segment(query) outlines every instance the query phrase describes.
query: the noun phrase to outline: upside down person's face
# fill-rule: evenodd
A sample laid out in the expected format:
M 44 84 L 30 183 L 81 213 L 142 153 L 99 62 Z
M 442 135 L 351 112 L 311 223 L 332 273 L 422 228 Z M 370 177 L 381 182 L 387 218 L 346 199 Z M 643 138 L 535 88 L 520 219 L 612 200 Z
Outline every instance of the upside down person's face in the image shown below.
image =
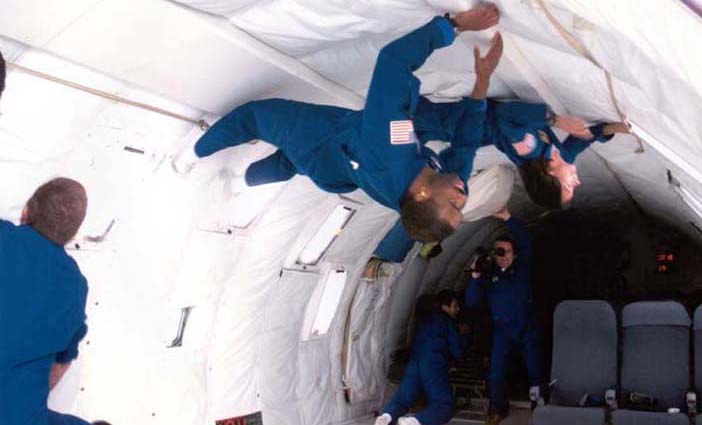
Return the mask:
M 460 224 L 462 219 L 461 211 L 467 200 L 464 184 L 459 176 L 455 174 L 438 174 L 432 184 L 432 193 L 439 210 L 439 217 L 449 223 L 456 230 Z

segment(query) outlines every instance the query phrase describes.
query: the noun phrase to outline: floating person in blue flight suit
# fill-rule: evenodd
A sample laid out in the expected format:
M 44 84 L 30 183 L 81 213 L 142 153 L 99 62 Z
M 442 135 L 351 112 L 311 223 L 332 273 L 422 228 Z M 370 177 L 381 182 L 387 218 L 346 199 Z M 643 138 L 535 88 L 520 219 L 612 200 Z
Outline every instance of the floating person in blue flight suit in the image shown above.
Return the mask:
M 467 342 L 467 337 L 459 333 L 455 320 L 460 310 L 456 295 L 453 291 L 447 290 L 441 292 L 434 297 L 425 295 L 418 301 L 415 314 L 417 323 L 411 355 L 398 390 L 391 400 L 382 408 L 380 416 L 376 418 L 375 425 L 440 425 L 449 421 L 453 412 L 453 396 L 448 380 L 448 370 L 451 362 L 458 359 L 463 355 Z M 423 393 L 428 403 L 425 408 L 411 416 L 404 416 L 419 398 Z
M 40 186 L 29 199 L 22 213 L 20 226 L 0 220 L 0 329 L 0 422 L 4 425 L 88 425 L 84 420 L 52 411 L 47 408 L 48 395 L 78 355 L 78 344 L 87 332 L 85 310 L 87 283 L 75 261 L 68 255 L 63 247 L 77 232 L 85 216 L 87 205 L 87 198 L 83 187 L 76 181 L 65 178 L 56 178 Z
M 543 337 L 532 310 L 531 272 L 532 252 L 531 239 L 524 225 L 517 219 L 511 216 L 506 207 L 494 214 L 499 219 L 504 220 L 512 236 L 503 236 L 494 241 L 494 262 L 480 261 L 477 257 L 471 266 L 471 275 L 465 297 L 466 308 L 478 308 L 487 300 L 495 323 L 494 329 L 489 378 L 490 408 L 486 424 L 497 424 L 508 414 L 509 406 L 505 391 L 505 380 L 513 348 L 523 350 L 530 385 L 539 386 L 544 384 L 545 378 L 543 371 Z
M 588 127 L 584 121 L 578 118 L 567 116 L 560 116 L 554 113 L 544 104 L 533 104 L 521 102 L 499 102 L 488 100 L 487 118 L 484 129 L 485 135 L 484 145 L 493 144 L 518 166 L 528 194 L 536 204 L 549 209 L 558 209 L 570 203 L 573 197 L 575 189 L 580 185 L 575 162 L 577 156 L 596 141 L 603 143 L 608 141 L 617 133 L 628 133 L 628 127 L 622 123 L 598 124 Z M 570 135 L 563 141 L 560 141 L 551 127 L 559 128 Z
M 195 144 L 194 153 L 198 158 L 206 157 L 224 149 L 258 139 L 271 143 L 279 149 L 271 155 L 250 165 L 246 171 L 245 180 L 251 186 L 287 180 L 298 174 L 307 175 L 323 190 L 334 193 L 346 193 L 360 188 L 376 201 L 401 213 L 403 224 L 411 238 L 420 241 L 435 241 L 443 239 L 457 228 L 461 220 L 461 209 L 467 198 L 466 182 L 469 178 L 475 153 L 482 140 L 482 132 L 475 132 L 471 123 L 483 123 L 486 105 L 485 97 L 490 76 L 498 63 L 502 49 L 501 37 L 497 33 L 487 54 L 483 59 L 476 48 L 476 70 L 479 74 L 472 97 L 449 111 L 439 107 L 428 116 L 420 117 L 416 114 L 418 103 L 429 102 L 419 97 L 419 81 L 413 74 L 436 49 L 450 45 L 454 40 L 456 31 L 485 29 L 498 23 L 499 13 L 494 5 L 458 13 L 453 19 L 437 17 L 422 27 L 390 43 L 380 51 L 368 92 L 365 107 L 363 111 L 277 99 L 250 102 L 235 109 L 216 123 Z M 465 124 L 451 141 L 452 147 L 437 155 L 423 145 L 427 140 L 423 126 L 440 127 L 432 121 L 457 122 L 462 119 Z

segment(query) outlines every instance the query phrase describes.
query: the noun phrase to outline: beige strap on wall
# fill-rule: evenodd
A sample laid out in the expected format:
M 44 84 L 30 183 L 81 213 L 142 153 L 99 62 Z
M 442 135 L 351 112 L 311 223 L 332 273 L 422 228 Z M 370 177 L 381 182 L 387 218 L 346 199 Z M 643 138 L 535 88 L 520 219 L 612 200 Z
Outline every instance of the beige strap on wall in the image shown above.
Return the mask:
M 561 24 L 550 11 L 543 0 L 536 0 L 549 21 L 566 42 L 578 53 L 604 72 L 611 101 L 621 121 L 631 128 L 631 126 L 627 117 L 620 107 L 614 89 L 612 76 L 594 57 L 584 44 L 582 43 Z M 636 139 L 639 145 L 639 149 L 635 152 L 640 153 L 644 152 L 643 144 L 640 138 L 633 133 L 631 133 Z
M 172 112 L 167 110 L 143 103 L 124 98 L 110 93 L 79 84 L 63 79 L 13 63 L 7 62 L 8 68 L 12 68 L 25 73 L 31 75 L 56 83 L 119 103 L 125 104 L 170 117 L 197 125 L 205 132 L 211 126 L 205 121 L 192 119 L 186 116 Z

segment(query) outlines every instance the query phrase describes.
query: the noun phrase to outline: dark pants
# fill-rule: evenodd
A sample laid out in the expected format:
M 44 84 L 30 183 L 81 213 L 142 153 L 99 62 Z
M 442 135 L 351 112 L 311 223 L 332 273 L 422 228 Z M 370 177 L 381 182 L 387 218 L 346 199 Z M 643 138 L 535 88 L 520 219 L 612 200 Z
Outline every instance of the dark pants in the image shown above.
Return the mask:
M 439 363 L 429 360 L 422 361 L 411 358 L 406 369 L 398 391 L 391 400 L 383 407 L 382 412 L 390 414 L 395 424 L 397 419 L 407 413 L 413 404 L 424 394 L 427 400 L 427 406 L 415 414 L 416 419 L 423 425 L 441 425 L 451 420 L 453 405 L 453 397 L 448 381 L 447 366 L 443 360 Z
M 506 415 L 510 405 L 506 397 L 505 380 L 510 368 L 510 362 L 514 349 L 520 349 L 523 355 L 530 385 L 542 385 L 545 380 L 543 369 L 543 336 L 539 327 L 534 321 L 523 332 L 517 335 L 507 327 L 496 324 L 493 336 L 493 344 L 491 358 L 491 365 L 489 377 L 490 401 L 490 408 Z

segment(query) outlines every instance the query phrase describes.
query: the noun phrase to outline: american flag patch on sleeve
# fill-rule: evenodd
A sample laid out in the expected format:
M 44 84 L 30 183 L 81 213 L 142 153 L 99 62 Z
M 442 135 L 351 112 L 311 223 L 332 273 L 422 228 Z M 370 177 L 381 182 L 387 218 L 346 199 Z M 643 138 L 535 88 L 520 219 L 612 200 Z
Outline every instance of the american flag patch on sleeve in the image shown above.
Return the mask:
M 390 121 L 390 140 L 391 144 L 409 144 L 414 143 L 413 134 L 414 133 L 413 124 L 411 120 L 401 120 L 397 121 Z

